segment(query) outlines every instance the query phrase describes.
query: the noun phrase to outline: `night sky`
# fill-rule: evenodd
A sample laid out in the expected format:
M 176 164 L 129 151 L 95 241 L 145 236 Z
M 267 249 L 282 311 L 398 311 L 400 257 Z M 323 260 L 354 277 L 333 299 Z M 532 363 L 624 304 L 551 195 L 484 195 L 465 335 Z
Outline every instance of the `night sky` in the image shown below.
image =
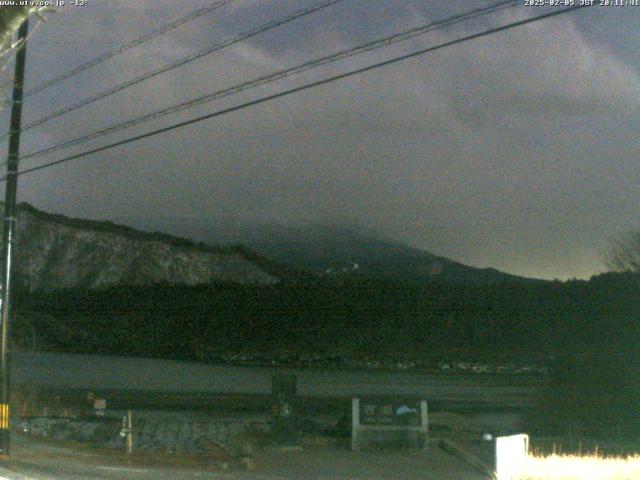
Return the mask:
M 19 178 L 19 198 L 47 211 L 91 219 L 110 220 L 136 227 L 209 240 L 226 235 L 238 224 L 324 222 L 366 227 L 411 245 L 471 265 L 542 278 L 586 278 L 605 270 L 603 259 L 610 238 L 619 232 L 640 226 L 640 163 L 639 159 L 640 91 L 639 7 L 591 7 L 453 47 L 233 113 Z M 29 131 L 23 134 L 22 153 L 27 153 L 64 140 L 382 36 L 494 2 L 465 0 L 344 0 L 338 4 L 174 70 Z M 65 6 L 40 24 L 28 43 L 27 89 L 212 1 L 138 0 L 90 0 L 86 6 Z M 27 99 L 23 118 L 25 123 L 212 44 L 314 2 L 307 0 L 239 0 Z M 550 10 L 523 4 L 517 7 L 425 35 L 130 129 L 50 156 L 24 161 L 25 168 L 351 69 Z M 1 73 L 0 82 L 12 79 L 12 64 Z M 9 115 L 4 109 L 1 126 L 5 131 Z

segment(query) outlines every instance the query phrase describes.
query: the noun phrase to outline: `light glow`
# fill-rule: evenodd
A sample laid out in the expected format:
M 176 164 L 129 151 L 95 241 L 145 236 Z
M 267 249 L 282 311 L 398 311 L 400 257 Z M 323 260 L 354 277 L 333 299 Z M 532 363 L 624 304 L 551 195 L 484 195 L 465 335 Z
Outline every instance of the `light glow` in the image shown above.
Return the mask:
M 524 464 L 517 474 L 513 476 L 513 480 L 621 480 L 640 479 L 640 455 L 625 457 L 604 457 L 593 454 L 585 456 L 575 455 L 560 455 L 554 454 L 549 456 L 528 455 Z

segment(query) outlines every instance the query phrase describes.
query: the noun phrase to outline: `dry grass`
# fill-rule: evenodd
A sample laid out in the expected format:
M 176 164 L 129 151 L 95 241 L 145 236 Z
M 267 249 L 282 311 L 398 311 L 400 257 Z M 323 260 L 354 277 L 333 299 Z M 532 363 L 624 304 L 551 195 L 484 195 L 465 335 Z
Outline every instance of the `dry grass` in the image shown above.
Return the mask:
M 532 455 L 528 456 L 526 464 L 518 475 L 512 478 L 519 480 L 631 480 L 640 479 L 640 455 L 624 457 L 603 457 L 595 454 L 589 455 L 560 455 L 554 454 L 548 456 Z

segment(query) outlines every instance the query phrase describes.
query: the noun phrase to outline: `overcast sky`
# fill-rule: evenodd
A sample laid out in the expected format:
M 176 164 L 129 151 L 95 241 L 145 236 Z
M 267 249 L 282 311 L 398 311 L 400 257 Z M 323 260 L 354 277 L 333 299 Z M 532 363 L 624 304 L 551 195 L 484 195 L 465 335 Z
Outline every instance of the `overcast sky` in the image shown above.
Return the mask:
M 446 49 L 223 116 L 67 164 L 20 177 L 19 199 L 51 212 L 124 223 L 137 227 L 210 240 L 233 224 L 322 222 L 361 225 L 430 252 L 478 267 L 494 267 L 510 273 L 545 278 L 585 278 L 605 270 L 602 258 L 611 235 L 640 225 L 640 164 L 638 143 L 640 119 L 640 50 L 638 46 L 640 7 L 611 7 L 584 9 Z M 24 133 L 22 154 L 326 54 L 493 2 L 465 0 L 344 0 L 338 4 L 228 48 Z M 198 0 L 90 0 L 85 7 L 65 6 L 38 27 L 28 45 L 27 89 L 210 2 Z M 310 0 L 237 0 L 231 4 L 59 84 L 25 101 L 25 123 L 238 33 L 311 4 Z M 133 128 L 44 158 L 25 160 L 24 168 L 360 66 L 550 10 L 521 5 L 477 20 L 472 20 L 389 47 Z M 11 64 L 1 74 L 5 82 L 13 77 Z M 6 129 L 8 112 L 2 112 L 2 127 Z

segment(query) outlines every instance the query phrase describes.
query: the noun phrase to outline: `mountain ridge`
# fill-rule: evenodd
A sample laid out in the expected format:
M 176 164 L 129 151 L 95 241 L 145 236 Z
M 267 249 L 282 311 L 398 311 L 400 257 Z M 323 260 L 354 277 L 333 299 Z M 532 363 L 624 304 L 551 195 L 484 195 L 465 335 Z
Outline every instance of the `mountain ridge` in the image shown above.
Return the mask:
M 242 246 L 231 246 L 217 247 L 157 232 L 150 233 L 110 222 L 76 219 L 57 214 L 50 214 L 25 203 L 20 203 L 17 210 L 17 218 L 15 260 L 15 271 L 18 284 L 29 290 L 85 287 L 96 288 L 118 285 L 143 285 L 159 283 L 194 285 L 213 282 L 231 282 L 253 284 L 274 284 L 296 273 L 259 256 Z
M 192 285 L 214 282 L 232 282 L 254 284 L 273 284 L 284 280 L 293 282 L 313 279 L 336 280 L 374 278 L 416 282 L 492 283 L 501 282 L 531 283 L 542 281 L 504 273 L 492 268 L 476 268 L 407 245 L 372 231 L 343 226 L 315 224 L 302 226 L 267 225 L 247 227 L 237 230 L 234 236 L 221 238 L 211 234 L 203 242 L 156 231 L 146 231 L 108 221 L 80 219 L 43 211 L 27 203 L 20 203 L 18 209 L 16 264 L 16 277 L 28 290 L 84 287 L 91 288 L 120 285 L 144 285 L 152 283 L 163 283 Z
M 311 224 L 300 226 L 290 226 L 274 224 L 264 224 L 240 228 L 232 235 L 227 234 L 226 241 L 241 242 L 262 256 L 295 269 L 309 272 L 321 276 L 361 275 L 420 281 L 440 280 L 457 282 L 488 283 L 511 281 L 528 283 L 545 281 L 502 272 L 494 268 L 482 268 L 470 266 L 418 248 L 412 247 L 381 234 L 364 229 L 351 228 L 339 225 Z M 218 243 L 224 240 L 211 234 L 206 240 Z

